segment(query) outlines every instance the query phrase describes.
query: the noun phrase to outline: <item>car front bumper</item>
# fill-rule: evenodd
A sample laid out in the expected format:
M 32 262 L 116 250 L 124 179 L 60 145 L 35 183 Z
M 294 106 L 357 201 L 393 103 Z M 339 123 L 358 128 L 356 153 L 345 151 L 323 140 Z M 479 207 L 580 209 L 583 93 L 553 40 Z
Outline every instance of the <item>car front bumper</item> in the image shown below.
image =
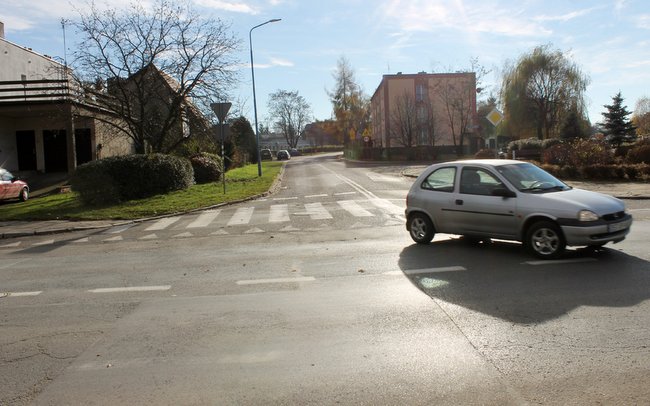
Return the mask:
M 628 215 L 621 221 L 604 224 L 579 226 L 569 225 L 561 225 L 561 226 L 567 245 L 574 246 L 601 245 L 610 242 L 619 242 L 625 239 L 626 235 L 629 233 L 632 222 L 632 217 Z

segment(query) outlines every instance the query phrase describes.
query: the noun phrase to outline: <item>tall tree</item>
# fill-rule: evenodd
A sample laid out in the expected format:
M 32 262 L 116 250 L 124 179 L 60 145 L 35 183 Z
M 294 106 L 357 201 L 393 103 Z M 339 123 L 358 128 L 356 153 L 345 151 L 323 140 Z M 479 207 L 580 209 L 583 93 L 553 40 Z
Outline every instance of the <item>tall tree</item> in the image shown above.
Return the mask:
M 414 95 L 408 92 L 405 92 L 396 98 L 390 121 L 390 137 L 395 140 L 404 147 L 410 147 L 417 144 L 417 115 L 416 104 Z
M 532 123 L 534 132 L 539 139 L 550 138 L 558 135 L 561 123 L 575 105 L 579 115 L 585 117 L 584 98 L 584 93 L 589 82 L 588 77 L 582 73 L 578 66 L 566 58 L 560 50 L 552 51 L 549 45 L 535 47 L 531 53 L 521 56 L 517 63 L 506 68 L 501 87 L 501 98 L 504 105 L 505 113 L 511 132 L 521 134 L 526 132 Z
M 463 155 L 466 138 L 472 128 L 476 113 L 476 105 L 475 101 L 476 89 L 476 76 L 473 74 L 464 76 L 458 81 L 445 81 L 435 90 L 442 103 L 447 118 L 446 122 L 451 132 L 452 141 L 458 156 Z
M 188 116 L 195 115 L 197 107 L 209 113 L 209 102 L 223 98 L 236 78 L 235 72 L 237 61 L 234 56 L 240 42 L 230 33 L 230 26 L 217 18 L 205 18 L 190 8 L 189 3 L 178 5 L 170 0 L 155 0 L 151 3 L 133 2 L 127 10 L 107 9 L 100 10 L 93 2 L 88 12 L 82 12 L 76 25 L 81 35 L 81 43 L 75 54 L 75 71 L 80 73 L 80 82 L 86 93 L 95 96 L 103 107 L 119 119 L 105 122 L 132 139 L 138 152 L 168 152 L 183 142 L 187 132 L 178 131 Z
M 290 148 L 296 148 L 299 140 L 306 125 L 311 119 L 311 108 L 308 102 L 296 91 L 291 91 L 279 90 L 270 95 L 268 103 L 269 114 L 273 117 L 275 129 L 283 134 Z
M 632 122 L 627 118 L 631 114 L 623 104 L 624 99 L 619 91 L 612 99 L 613 100 L 611 105 L 603 105 L 608 110 L 602 113 L 605 119 L 602 124 L 605 135 L 611 144 L 619 148 L 622 142 L 635 140 L 636 135 L 636 129 Z
M 333 109 L 333 113 L 337 126 L 343 137 L 344 142 L 360 137 L 369 126 L 370 121 L 369 108 L 370 103 L 369 99 L 363 92 L 356 80 L 354 71 L 345 57 L 340 57 L 337 63 L 337 68 L 333 76 L 335 80 L 335 88 L 331 91 L 327 92 L 332 104 Z
M 641 97 L 636 103 L 634 112 L 632 118 L 632 120 L 637 129 L 637 136 L 645 136 L 650 135 L 650 98 L 646 97 Z
M 257 163 L 257 147 L 255 134 L 250 122 L 243 115 L 230 122 L 230 133 L 231 139 L 235 147 L 235 153 L 243 163 L 248 162 Z

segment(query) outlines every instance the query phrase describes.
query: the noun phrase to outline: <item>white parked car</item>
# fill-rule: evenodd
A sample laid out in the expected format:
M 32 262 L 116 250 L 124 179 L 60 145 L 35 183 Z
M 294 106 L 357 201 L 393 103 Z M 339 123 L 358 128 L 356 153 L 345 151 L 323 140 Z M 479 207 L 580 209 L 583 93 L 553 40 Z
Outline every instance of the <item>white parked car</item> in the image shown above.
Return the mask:
M 513 160 L 496 159 L 492 160 L 468 160 L 434 164 L 425 169 L 412 186 L 407 196 L 406 227 L 415 243 L 430 243 L 436 233 L 456 234 L 476 238 L 490 238 L 519 241 L 532 253 L 541 258 L 556 258 L 564 252 L 566 246 L 588 246 L 599 247 L 609 242 L 621 242 L 629 232 L 633 218 L 626 212 L 624 202 L 611 196 L 595 192 L 572 188 L 537 166 L 530 163 Z

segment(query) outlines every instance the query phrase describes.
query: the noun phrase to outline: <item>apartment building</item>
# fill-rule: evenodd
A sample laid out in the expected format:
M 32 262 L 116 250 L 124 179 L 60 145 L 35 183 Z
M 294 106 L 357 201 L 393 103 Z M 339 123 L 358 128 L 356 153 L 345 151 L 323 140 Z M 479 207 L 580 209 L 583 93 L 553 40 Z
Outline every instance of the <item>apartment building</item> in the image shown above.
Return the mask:
M 470 152 L 476 148 L 477 142 L 474 136 L 477 121 L 476 110 L 476 73 L 438 73 L 430 74 L 423 72 L 415 74 L 404 74 L 400 73 L 384 75 L 378 87 L 371 98 L 371 108 L 373 143 L 375 147 L 411 147 L 424 145 L 454 148 L 460 146 L 462 137 L 463 151 Z

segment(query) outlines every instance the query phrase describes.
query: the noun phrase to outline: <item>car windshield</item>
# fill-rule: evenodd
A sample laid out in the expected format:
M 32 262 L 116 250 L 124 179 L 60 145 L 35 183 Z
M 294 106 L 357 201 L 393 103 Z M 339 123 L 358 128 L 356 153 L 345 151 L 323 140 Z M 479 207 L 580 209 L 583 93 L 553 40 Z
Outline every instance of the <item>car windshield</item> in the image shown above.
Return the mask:
M 514 164 L 498 166 L 497 171 L 501 174 L 515 187 L 521 192 L 534 193 L 562 191 L 572 189 L 567 185 L 539 167 L 529 163 L 522 163 L 520 164 Z

